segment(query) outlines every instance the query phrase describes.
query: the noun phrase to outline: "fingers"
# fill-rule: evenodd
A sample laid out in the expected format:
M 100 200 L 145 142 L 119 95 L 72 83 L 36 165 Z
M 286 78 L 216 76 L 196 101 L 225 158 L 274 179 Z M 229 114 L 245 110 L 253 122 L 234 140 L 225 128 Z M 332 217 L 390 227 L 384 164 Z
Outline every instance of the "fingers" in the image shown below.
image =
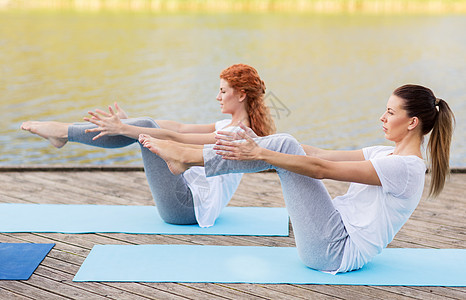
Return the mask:
M 109 107 L 108 105 L 109 113 L 106 112 L 100 109 L 95 109 L 95 112 L 92 111 L 88 111 L 88 115 L 89 113 L 94 118 L 100 120 L 102 120 L 101 116 L 107 117 L 108 118 L 117 115 L 110 105 Z M 117 103 L 115 101 L 115 107 L 117 111 L 118 112 L 122 111 L 121 110 Z M 85 120 L 88 121 L 90 120 Z
M 101 128 L 97 127 L 97 128 L 86 129 L 85 132 L 85 133 L 100 132 L 102 131 Z
M 216 151 L 216 154 L 221 155 L 223 159 L 234 160 L 239 160 L 239 158 L 237 154 L 233 152 L 229 151 Z
M 109 110 L 111 116 L 115 116 L 115 114 L 111 106 L 108 106 Z
M 244 130 L 247 131 L 245 130 L 250 129 L 240 121 L 239 123 L 239 127 Z
M 235 134 L 236 134 L 235 132 L 227 131 L 218 131 L 216 135 L 216 138 L 220 139 L 229 140 L 234 140 Z
M 105 135 L 106 134 L 102 132 L 100 133 L 94 137 L 93 138 L 92 140 L 96 140 L 101 137 Z
M 96 119 L 101 120 L 101 117 L 96 113 L 92 111 L 88 111 L 88 114 L 92 116 L 92 117 Z
M 236 133 L 237 137 L 236 141 L 241 139 L 245 140 L 249 142 L 250 141 L 254 142 L 250 136 L 244 131 L 240 131 Z
M 216 145 L 212 148 L 215 150 L 225 151 L 234 152 L 237 150 L 237 147 L 235 146 Z
M 83 119 L 88 122 L 92 123 L 98 126 L 100 126 L 100 122 L 97 120 L 101 120 L 96 118 L 95 117 L 91 118 L 84 117 Z
M 221 139 L 220 139 L 214 144 L 217 145 L 232 146 L 239 145 L 239 144 L 232 141 L 225 140 Z
M 239 123 L 239 127 L 249 134 L 249 133 L 253 132 L 251 128 L 250 128 L 245 125 L 240 121 Z
M 241 122 L 240 121 L 239 126 L 240 128 L 244 130 L 249 137 L 254 138 L 258 137 L 254 131 L 250 128 L 245 125 Z
M 216 136 L 214 137 L 218 140 L 233 141 L 244 139 L 241 135 L 240 133 L 244 132 L 242 131 L 238 132 L 224 131 L 218 131 Z
M 244 138 L 242 139 L 247 139 L 251 140 L 252 139 L 248 136 L 250 135 L 247 135 L 245 131 L 241 131 L 237 133 L 239 137 Z
M 104 111 L 99 109 L 97 109 L 94 111 L 101 115 L 106 117 L 110 117 L 111 115 Z
M 235 160 L 239 160 L 241 156 L 241 152 L 239 149 L 241 143 L 237 143 L 233 142 L 219 140 L 214 146 L 213 148 L 216 152 L 216 154 L 221 155 L 223 159 Z

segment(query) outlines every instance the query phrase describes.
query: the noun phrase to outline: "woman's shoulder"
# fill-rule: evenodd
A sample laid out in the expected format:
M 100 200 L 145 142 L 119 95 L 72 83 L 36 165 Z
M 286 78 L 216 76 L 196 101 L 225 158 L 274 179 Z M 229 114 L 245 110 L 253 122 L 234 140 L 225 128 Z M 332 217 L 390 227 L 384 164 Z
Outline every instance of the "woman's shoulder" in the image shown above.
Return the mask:
M 392 194 L 395 198 L 410 198 L 422 189 L 424 185 L 426 167 L 424 161 L 420 158 L 414 155 L 403 156 L 399 155 L 387 155 L 371 158 L 370 160 L 380 180 L 384 192 Z
M 362 149 L 363 151 L 364 156 L 366 160 L 371 159 L 377 157 L 386 156 L 392 153 L 393 153 L 394 149 L 396 149 L 392 146 L 388 146 L 378 145 L 376 146 L 366 147 Z
M 382 156 L 374 157 L 370 159 L 379 176 L 382 174 L 387 177 L 399 178 L 406 178 L 410 177 L 414 181 L 418 181 L 413 178 L 418 178 L 419 180 L 425 176 L 426 166 L 424 160 L 415 155 L 386 155 Z
M 230 125 L 232 120 L 230 119 L 222 119 L 224 120 L 220 120 L 215 123 L 215 129 L 216 131 L 219 130 L 223 129 L 229 125 Z

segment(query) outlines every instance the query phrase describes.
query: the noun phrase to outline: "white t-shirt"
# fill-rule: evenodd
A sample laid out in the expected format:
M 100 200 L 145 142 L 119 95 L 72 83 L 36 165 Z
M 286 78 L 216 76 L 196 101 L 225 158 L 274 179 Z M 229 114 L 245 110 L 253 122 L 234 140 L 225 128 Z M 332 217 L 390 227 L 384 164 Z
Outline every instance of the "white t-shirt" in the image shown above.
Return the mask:
M 364 158 L 371 161 L 381 182 L 381 186 L 377 186 L 354 183 L 351 184 L 346 194 L 333 199 L 334 206 L 340 212 L 342 219 L 350 238 L 345 247 L 342 262 L 337 272 L 344 272 L 360 268 L 378 254 L 387 246 L 408 219 L 419 203 L 423 191 L 426 167 L 424 161 L 416 156 L 407 156 L 391 155 L 395 147 L 381 146 L 363 148 Z
M 235 173 L 209 177 L 209 178 L 206 177 L 204 167 L 193 167 L 182 173 L 192 193 L 196 219 L 200 227 L 209 227 L 213 225 L 223 209 L 228 203 L 238 187 L 242 177 L 243 173 Z M 229 126 L 232 120 L 227 119 L 216 122 L 215 127 L 216 131 L 221 130 L 232 131 L 237 130 L 240 128 L 235 126 Z

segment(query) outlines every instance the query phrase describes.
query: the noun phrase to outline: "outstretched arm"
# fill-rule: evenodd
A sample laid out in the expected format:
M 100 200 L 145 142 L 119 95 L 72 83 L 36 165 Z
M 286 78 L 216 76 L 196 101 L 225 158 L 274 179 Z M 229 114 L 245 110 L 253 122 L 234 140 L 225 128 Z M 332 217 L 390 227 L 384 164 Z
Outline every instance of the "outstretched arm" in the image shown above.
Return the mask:
M 175 121 L 167 120 L 155 120 L 156 122 L 161 128 L 180 133 L 211 133 L 215 131 L 215 125 L 214 123 L 210 124 L 186 124 Z
M 262 160 L 281 168 L 317 179 L 331 179 L 340 181 L 353 182 L 372 185 L 381 185 L 380 180 L 371 162 L 369 161 L 334 161 L 308 156 L 285 154 L 261 148 L 256 159 Z
M 89 111 L 91 118 L 86 117 L 85 120 L 98 126 L 92 129 L 86 130 L 86 132 L 99 132 L 93 139 L 95 140 L 106 135 L 124 135 L 136 139 L 138 138 L 140 134 L 146 134 L 160 139 L 164 139 L 191 144 L 211 144 L 215 142 L 215 137 L 214 133 L 215 129 L 215 124 L 206 124 L 202 125 L 198 124 L 182 124 L 178 122 L 161 120 L 156 121 L 161 128 L 150 128 L 140 127 L 122 123 L 120 119 L 120 109 L 115 102 L 116 114 L 110 105 L 108 113 L 98 109 L 95 112 Z
M 137 139 L 141 134 L 145 134 L 158 139 L 168 140 L 175 141 L 180 143 L 189 144 L 199 145 L 210 144 L 214 144 L 216 140 L 214 132 L 208 133 L 183 133 L 177 132 L 162 128 L 154 128 L 138 127 L 124 124 L 121 128 L 120 134 Z
M 327 150 L 307 145 L 301 144 L 301 145 L 305 152 L 307 156 L 310 156 L 327 160 L 332 161 L 364 161 L 365 159 L 362 150 L 347 150 L 349 151 L 341 150 Z
M 287 170 L 293 172 L 318 179 L 332 179 L 341 181 L 354 182 L 372 185 L 381 185 L 379 178 L 371 162 L 369 161 L 333 161 L 311 156 L 295 155 L 286 154 L 266 149 L 261 147 L 251 138 L 245 134 L 239 133 L 243 137 L 244 141 L 240 142 L 231 141 L 231 139 L 219 136 L 216 146 L 214 148 L 224 159 L 239 160 L 262 160 L 270 164 Z M 229 136 L 225 131 L 221 133 Z

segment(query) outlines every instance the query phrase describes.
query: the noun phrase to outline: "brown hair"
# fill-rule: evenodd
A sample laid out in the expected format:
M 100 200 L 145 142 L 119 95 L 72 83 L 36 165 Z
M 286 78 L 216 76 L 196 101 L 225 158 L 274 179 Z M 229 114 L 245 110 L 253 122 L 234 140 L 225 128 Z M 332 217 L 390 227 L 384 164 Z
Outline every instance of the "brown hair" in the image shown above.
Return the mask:
M 433 92 L 429 89 L 422 86 L 409 84 L 397 88 L 393 93 L 394 95 L 404 99 L 404 107 L 409 117 L 416 117 L 419 119 L 423 136 L 431 132 L 427 148 L 427 152 L 429 160 L 432 177 L 429 195 L 436 197 L 442 190 L 444 186 L 446 177 L 449 172 L 449 161 L 451 140 L 455 121 L 454 115 L 446 101 L 436 98 Z
M 250 120 L 250 128 L 259 136 L 264 136 L 272 134 L 275 132 L 275 126 L 270 114 L 269 109 L 265 104 L 264 96 L 266 87 L 264 83 L 259 76 L 257 71 L 251 66 L 243 64 L 235 64 L 222 71 L 219 78 L 226 80 L 230 86 L 237 91 L 243 91 L 246 95 L 246 107 Z

